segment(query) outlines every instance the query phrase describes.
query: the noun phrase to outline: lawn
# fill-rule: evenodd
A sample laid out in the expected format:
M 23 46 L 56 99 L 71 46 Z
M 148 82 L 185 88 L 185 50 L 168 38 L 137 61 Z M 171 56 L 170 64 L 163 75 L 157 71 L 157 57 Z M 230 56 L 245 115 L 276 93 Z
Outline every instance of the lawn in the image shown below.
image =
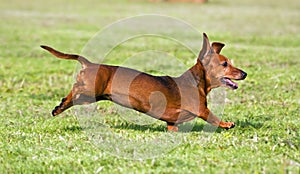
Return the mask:
M 97 1 L 93 0 L 77 1 L 44 1 L 0 0 L 0 100 L 0 173 L 300 173 L 300 61 L 299 57 L 300 47 L 300 1 L 294 0 L 265 1 L 249 0 L 240 2 L 232 0 L 211 0 L 206 4 L 178 3 L 151 3 L 147 1 Z M 92 60 L 98 60 L 85 50 L 86 44 L 108 25 L 122 19 L 143 14 L 156 14 L 173 17 L 190 24 L 201 33 L 206 31 L 211 41 L 220 41 L 227 44 L 222 53 L 233 60 L 235 65 L 248 73 L 248 77 L 240 83 L 237 91 L 226 90 L 226 104 L 215 110 L 223 120 L 234 121 L 237 127 L 227 130 L 215 129 L 206 125 L 204 121 L 198 119 L 181 127 L 183 131 L 175 134 L 166 131 L 165 124 L 138 113 L 125 110 L 109 102 L 102 102 L 89 106 L 76 106 L 56 117 L 51 117 L 51 111 L 71 89 L 78 64 L 73 61 L 57 59 L 39 47 L 42 44 L 50 45 L 64 52 L 83 53 Z M 130 40 L 115 47 L 107 56 L 104 63 L 129 66 L 153 74 L 169 74 L 173 75 L 193 65 L 196 53 L 175 42 L 161 38 L 143 37 Z M 202 38 L 197 38 L 193 33 L 183 32 L 170 27 L 170 32 L 181 39 L 186 39 L 195 46 L 199 43 L 200 50 Z M 154 60 L 168 60 L 166 64 L 160 62 L 153 64 L 145 55 L 147 50 L 158 50 L 152 54 L 165 55 Z M 176 57 L 182 65 L 176 64 L 171 57 Z M 123 31 L 115 34 L 127 34 L 126 26 Z M 111 39 L 111 35 L 107 35 L 107 39 Z M 160 53 L 164 50 L 168 55 Z M 107 139 L 98 139 L 103 136 Z

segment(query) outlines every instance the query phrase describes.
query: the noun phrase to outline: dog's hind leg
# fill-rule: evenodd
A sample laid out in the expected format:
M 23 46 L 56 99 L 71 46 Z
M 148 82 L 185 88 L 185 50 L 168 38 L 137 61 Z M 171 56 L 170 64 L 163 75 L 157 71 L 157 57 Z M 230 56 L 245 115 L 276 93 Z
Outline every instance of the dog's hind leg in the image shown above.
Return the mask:
M 61 103 L 57 106 L 56 106 L 52 112 L 52 115 L 55 116 L 61 113 L 74 105 L 83 105 L 93 103 L 97 101 L 97 100 L 101 100 L 102 98 L 99 99 L 95 97 L 95 95 L 94 91 L 90 91 L 86 90 L 86 86 L 81 83 L 75 83 L 73 86 L 72 90 L 66 97 L 62 99 Z
M 66 97 L 62 99 L 61 103 L 57 106 L 56 106 L 52 112 L 52 115 L 55 116 L 61 113 L 65 110 L 71 107 L 72 105 L 73 107 L 73 96 L 71 91 Z

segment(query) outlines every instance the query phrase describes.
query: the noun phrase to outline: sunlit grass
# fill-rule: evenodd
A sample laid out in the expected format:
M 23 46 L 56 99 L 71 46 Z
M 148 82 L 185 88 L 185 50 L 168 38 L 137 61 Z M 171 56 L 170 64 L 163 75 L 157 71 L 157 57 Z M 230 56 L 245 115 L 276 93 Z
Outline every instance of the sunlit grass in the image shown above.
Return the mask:
M 300 119 L 299 110 L 300 99 L 299 65 L 300 40 L 299 1 L 293 1 L 229 1 L 213 0 L 204 5 L 167 3 L 156 3 L 124 1 L 118 3 L 109 1 L 96 1 L 91 0 L 82 2 L 56 1 L 9 1 L 0 3 L 0 36 L 0 61 L 0 173 L 201 173 L 299 173 L 300 160 Z M 205 123 L 199 118 L 190 132 L 177 134 L 183 137 L 179 145 L 167 151 L 163 156 L 152 159 L 134 160 L 118 158 L 116 154 L 103 149 L 110 147 L 93 144 L 77 116 L 75 107 L 53 119 L 50 112 L 71 89 L 77 67 L 77 62 L 57 59 L 39 48 L 40 44 L 47 44 L 65 52 L 80 53 L 87 42 L 104 26 L 122 18 L 145 13 L 157 13 L 177 17 L 195 26 L 201 32 L 206 32 L 212 41 L 223 41 L 226 45 L 222 53 L 234 60 L 234 64 L 249 73 L 247 79 L 239 84 L 239 89 L 235 91 L 228 90 L 225 108 L 222 119 L 236 122 L 236 128 L 226 131 L 218 129 L 214 134 L 202 131 Z M 99 102 L 94 108 L 104 116 L 98 123 L 106 122 L 112 130 L 132 141 L 143 141 L 149 138 L 169 135 L 163 122 L 156 121 L 149 125 L 138 125 L 126 120 L 121 114 L 112 108 L 113 104 L 108 102 Z M 122 64 L 122 57 L 132 56 L 134 52 L 143 51 L 148 46 L 168 50 L 171 55 L 177 57 L 188 67 L 193 66 L 194 56 L 185 49 L 181 49 L 180 45 L 153 39 L 148 39 L 149 45 L 142 46 L 133 41 L 120 46 L 109 55 L 112 64 Z M 200 42 L 202 38 L 191 38 L 191 42 Z

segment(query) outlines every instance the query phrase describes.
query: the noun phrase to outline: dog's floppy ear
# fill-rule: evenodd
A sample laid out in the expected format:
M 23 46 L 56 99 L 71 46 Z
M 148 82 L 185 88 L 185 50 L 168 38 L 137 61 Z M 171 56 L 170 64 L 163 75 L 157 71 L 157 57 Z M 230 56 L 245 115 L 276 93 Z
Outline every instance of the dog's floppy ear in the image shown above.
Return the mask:
M 207 37 L 206 33 L 203 33 L 203 43 L 202 48 L 198 56 L 198 59 L 201 60 L 209 53 L 211 49 L 208 37 Z
M 225 44 L 218 42 L 213 42 L 212 45 L 212 47 L 217 54 L 219 54 L 224 46 L 225 46 Z

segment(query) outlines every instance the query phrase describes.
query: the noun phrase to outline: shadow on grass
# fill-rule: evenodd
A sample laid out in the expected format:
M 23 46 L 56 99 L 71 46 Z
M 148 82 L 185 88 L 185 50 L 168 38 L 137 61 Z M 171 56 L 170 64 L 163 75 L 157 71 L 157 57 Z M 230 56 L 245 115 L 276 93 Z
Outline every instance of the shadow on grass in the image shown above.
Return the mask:
M 262 123 L 264 122 L 251 121 L 251 122 L 247 120 L 243 121 L 239 120 L 236 122 L 236 126 L 237 125 L 242 128 L 253 128 L 258 129 L 262 128 L 264 124 Z
M 129 129 L 144 132 L 142 131 L 159 132 L 167 132 L 167 130 L 166 125 L 154 125 L 156 126 L 150 125 L 140 125 L 129 123 L 124 123 L 120 124 L 111 127 L 118 129 Z M 187 133 L 190 132 L 195 132 L 220 133 L 228 130 L 221 128 L 217 128 L 211 125 L 203 124 L 199 123 L 195 123 L 190 131 L 190 129 L 185 129 L 184 126 L 180 125 L 179 126 L 179 132 Z M 236 123 L 236 127 L 232 129 L 237 129 L 237 127 L 242 128 L 253 128 L 258 129 L 262 128 L 263 124 L 262 122 L 256 122 L 242 121 L 238 120 Z
M 144 131 L 157 132 L 165 132 L 167 131 L 165 126 L 163 125 L 141 125 L 135 124 L 124 122 L 123 123 L 116 125 L 112 126 L 113 128 L 120 129 L 130 129 L 132 130 L 144 132 Z
M 65 126 L 63 129 L 64 131 L 77 132 L 81 131 L 84 129 L 79 125 L 73 125 L 69 126 Z
M 124 122 L 121 124 L 120 124 L 112 126 L 113 128 L 120 129 L 127 129 L 144 132 L 144 131 L 157 132 L 167 132 L 166 124 L 164 125 L 140 125 Z M 201 124 L 197 123 L 193 126 L 192 130 L 189 129 L 187 130 L 183 127 L 179 125 L 179 132 L 187 133 L 190 132 L 206 132 L 211 133 L 215 132 L 220 133 L 225 130 L 224 129 L 218 128 L 216 128 L 212 126 L 206 126 L 205 124 Z
M 202 124 L 196 123 L 193 127 L 193 129 L 189 132 L 203 132 L 212 133 L 217 132 L 215 133 L 220 133 L 225 130 L 221 128 L 217 128 L 211 125 Z
M 140 125 L 131 123 L 124 122 L 114 125 L 109 126 L 115 129 L 132 130 L 142 132 L 146 132 L 144 131 L 151 132 L 167 132 L 167 130 L 166 125 L 162 124 L 156 125 Z M 216 133 L 220 133 L 228 130 L 220 128 L 214 128 L 216 127 L 210 125 L 198 123 L 197 123 L 193 125 L 192 130 L 189 129 L 185 129 L 183 125 L 179 125 L 179 132 L 185 133 L 192 132 L 197 132 Z M 260 129 L 263 125 L 263 123 L 259 122 L 239 121 L 239 119 L 236 123 L 236 127 L 245 128 L 251 128 Z M 69 125 L 71 126 L 67 126 L 63 127 L 64 131 L 76 132 L 84 130 L 80 125 Z

